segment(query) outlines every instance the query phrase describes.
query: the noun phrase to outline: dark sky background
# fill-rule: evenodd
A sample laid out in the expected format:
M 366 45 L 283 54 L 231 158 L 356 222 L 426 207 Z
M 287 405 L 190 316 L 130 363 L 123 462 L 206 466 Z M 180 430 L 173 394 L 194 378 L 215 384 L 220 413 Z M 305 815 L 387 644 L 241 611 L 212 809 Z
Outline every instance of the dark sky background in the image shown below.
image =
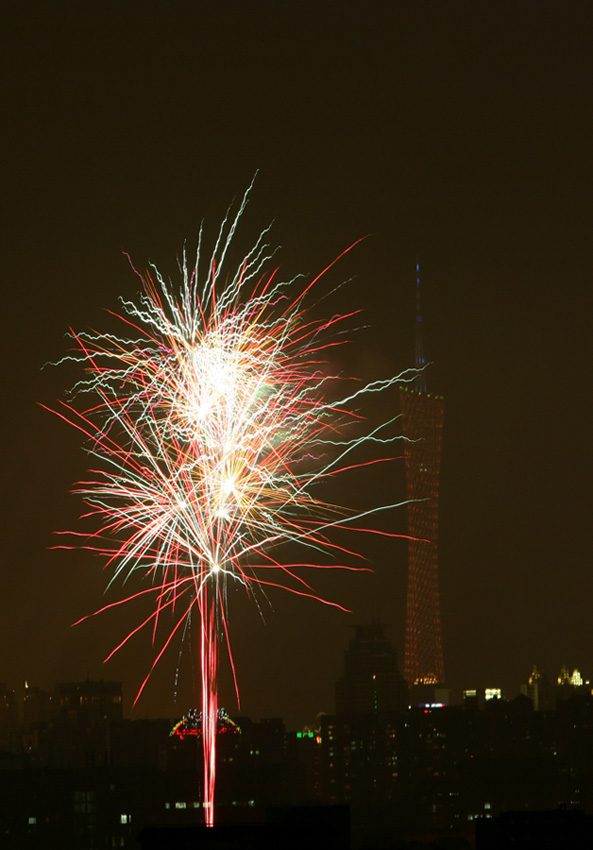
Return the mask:
M 271 219 L 282 271 L 315 274 L 355 239 L 370 235 L 329 274 L 325 287 L 353 278 L 340 296 L 342 309 L 363 308 L 366 329 L 355 334 L 340 366 L 367 378 L 390 376 L 413 363 L 415 257 L 420 256 L 430 386 L 447 398 L 441 490 L 440 572 L 446 674 L 452 687 L 500 686 L 512 697 L 536 662 L 554 678 L 563 662 L 593 678 L 591 523 L 591 331 L 593 142 L 591 16 L 589 3 L 253 3 L 5 3 L 3 11 L 2 252 L 2 536 L 0 614 L 0 678 L 14 688 L 90 677 L 123 680 L 127 708 L 152 661 L 150 640 L 141 638 L 104 667 L 101 660 L 141 614 L 130 608 L 71 627 L 72 622 L 102 605 L 105 582 L 99 563 L 85 554 L 50 550 L 53 531 L 77 527 L 78 502 L 68 491 L 86 468 L 78 434 L 36 405 L 57 403 L 74 376 L 67 370 L 40 368 L 65 353 L 67 328 L 105 328 L 119 296 L 133 297 L 139 287 L 122 251 L 142 268 L 149 259 L 171 275 L 183 242 L 195 240 L 202 219 L 213 236 L 228 204 L 259 172 L 238 242 L 246 249 Z M 403 657 L 406 551 L 401 542 L 358 539 L 358 547 L 374 563 L 375 573 L 320 576 L 320 589 L 352 609 L 351 615 L 282 594 L 273 595 L 264 622 L 245 599 L 233 598 L 232 632 L 245 714 L 284 717 L 293 728 L 333 708 L 333 690 L 353 624 L 380 616 Z M 179 716 L 195 701 L 192 653 L 187 649 L 162 663 L 133 716 Z M 343 501 L 403 499 L 400 466 L 394 463 L 342 494 Z M 371 415 L 392 415 L 398 401 L 393 393 Z M 393 514 L 382 527 L 399 528 L 404 518 Z M 223 703 L 234 708 L 223 676 Z

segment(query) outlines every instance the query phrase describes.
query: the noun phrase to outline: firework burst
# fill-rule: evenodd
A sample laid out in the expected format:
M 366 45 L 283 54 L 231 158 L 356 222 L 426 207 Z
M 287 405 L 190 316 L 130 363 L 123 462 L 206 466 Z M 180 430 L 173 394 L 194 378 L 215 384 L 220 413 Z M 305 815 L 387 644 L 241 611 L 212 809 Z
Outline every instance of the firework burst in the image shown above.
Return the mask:
M 337 604 L 320 598 L 306 578 L 309 568 L 320 567 L 320 551 L 351 561 L 332 539 L 332 529 L 357 526 L 358 520 L 389 505 L 356 514 L 316 498 L 317 484 L 359 464 L 349 456 L 363 442 L 389 443 L 388 423 L 360 435 L 361 416 L 355 409 L 364 394 L 382 391 L 414 377 L 411 372 L 364 385 L 333 374 L 328 364 L 347 315 L 319 322 L 307 312 L 304 300 L 321 275 L 304 286 L 300 279 L 287 282 L 266 271 L 272 257 L 265 231 L 237 268 L 228 273 L 230 243 L 246 203 L 247 193 L 235 215 L 227 214 L 211 257 L 204 263 L 199 239 L 195 265 L 184 254 L 180 264 L 181 282 L 176 288 L 153 267 L 140 276 L 144 287 L 136 302 L 121 301 L 125 334 L 72 333 L 76 349 L 66 358 L 83 365 L 86 375 L 72 388 L 75 400 L 55 412 L 84 433 L 92 463 L 89 479 L 76 485 L 96 529 L 81 542 L 105 557 L 112 584 L 140 571 L 149 582 L 145 588 L 106 607 L 113 607 L 145 593 L 154 597 L 149 617 L 131 630 L 111 655 L 144 627 L 152 628 L 156 648 L 153 664 L 137 696 L 172 640 L 191 620 L 198 623 L 201 637 L 202 737 L 204 757 L 204 808 L 206 824 L 213 824 L 216 763 L 217 679 L 219 649 L 225 646 L 235 672 L 228 638 L 227 589 L 235 582 L 256 598 L 273 586 L 332 605 Z M 299 544 L 308 556 L 300 563 L 281 562 L 277 547 L 287 542 Z M 165 637 L 156 645 L 161 623 L 166 623 Z M 354 569 L 347 563 L 333 563 L 332 568 Z

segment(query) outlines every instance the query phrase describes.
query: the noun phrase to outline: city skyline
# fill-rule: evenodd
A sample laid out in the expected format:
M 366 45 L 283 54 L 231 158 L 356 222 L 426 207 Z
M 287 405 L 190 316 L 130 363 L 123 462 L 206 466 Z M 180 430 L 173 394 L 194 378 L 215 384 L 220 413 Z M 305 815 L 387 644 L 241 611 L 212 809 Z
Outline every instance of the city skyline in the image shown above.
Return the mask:
M 353 847 L 369 846 L 368 838 L 376 834 L 409 841 L 448 836 L 462 846 L 482 846 L 478 838 L 489 822 L 513 813 L 533 830 L 542 819 L 559 828 L 579 823 L 590 831 L 593 796 L 590 783 L 593 725 L 593 695 L 579 681 L 572 683 L 563 675 L 556 688 L 556 705 L 543 706 L 544 693 L 502 701 L 493 690 L 485 694 L 467 693 L 462 706 L 448 707 L 433 703 L 409 709 L 400 704 L 393 674 L 393 650 L 378 623 L 358 627 L 345 655 L 341 709 L 299 732 L 289 731 L 281 718 L 254 720 L 219 712 L 217 730 L 220 745 L 221 783 L 217 824 L 237 823 L 244 844 L 247 810 L 249 823 L 262 823 L 278 816 L 308 822 L 345 816 L 344 826 L 351 820 Z M 107 843 L 130 847 L 141 830 L 157 825 L 175 827 L 201 823 L 199 744 L 203 718 L 194 710 L 179 720 L 129 720 L 122 715 L 121 683 L 87 681 L 58 685 L 52 705 L 41 691 L 26 694 L 23 719 L 17 718 L 7 689 L 1 689 L 0 733 L 5 782 L 1 815 L 4 834 L 25 846 L 75 846 L 78 837 L 107 837 Z
M 447 680 L 456 688 L 493 685 L 515 692 L 534 663 L 554 672 L 567 662 L 586 671 L 593 654 L 589 602 L 593 589 L 589 536 L 590 300 L 593 167 L 590 156 L 591 13 L 571 5 L 556 9 L 503 3 L 465 13 L 424 4 L 310 8 L 289 3 L 272 18 L 259 3 L 164 9 L 154 6 L 47 8 L 14 3 L 6 17 L 6 77 L 2 275 L 4 296 L 3 536 L 0 681 L 45 683 L 92 678 L 124 681 L 126 700 L 136 691 L 151 661 L 150 639 L 140 640 L 106 667 L 101 662 L 129 626 L 121 612 L 70 626 L 101 603 L 104 583 L 100 562 L 86 555 L 51 550 L 54 532 L 75 526 L 80 504 L 68 492 L 86 469 L 78 438 L 37 406 L 58 400 L 70 379 L 46 365 L 64 355 L 66 331 L 106 324 L 120 297 L 134 298 L 137 283 L 124 252 L 141 268 L 150 260 L 175 277 L 177 253 L 196 242 L 201 224 L 216 229 L 231 199 L 242 194 L 257 172 L 246 221 L 245 243 L 270 223 L 282 273 L 315 275 L 360 237 L 367 237 L 328 278 L 324 296 L 335 290 L 342 312 L 363 310 L 352 322 L 349 345 L 335 353 L 338 368 L 366 379 L 393 374 L 413 364 L 414 258 L 421 261 L 429 381 L 448 400 L 443 435 L 439 532 L 442 629 Z M 351 625 L 380 617 L 401 657 L 404 650 L 406 543 L 387 539 L 370 542 L 363 553 L 374 573 L 353 574 L 319 588 L 353 613 L 299 606 L 275 593 L 261 615 L 232 598 L 244 713 L 282 715 L 297 726 L 330 705 Z M 194 702 L 196 678 L 190 646 L 156 674 L 137 716 L 181 714 Z M 354 506 L 405 494 L 401 458 L 377 472 L 367 493 L 353 475 L 343 492 Z M 398 411 L 396 398 L 386 407 L 368 412 L 378 420 Z M 404 509 L 383 530 L 405 532 Z M 230 674 L 222 700 L 232 710 Z
M 409 688 L 403 676 L 403 669 L 384 624 L 377 620 L 354 625 L 354 635 L 343 648 L 338 678 L 333 684 L 335 699 L 332 705 L 299 723 L 286 724 L 288 731 L 297 732 L 311 728 L 323 714 L 346 716 L 364 714 L 405 713 L 407 709 L 422 707 L 428 702 L 434 707 L 459 707 L 469 702 L 481 708 L 492 698 L 511 704 L 518 696 L 527 696 L 532 703 L 534 712 L 556 710 L 558 698 L 566 699 L 573 692 L 586 696 L 593 695 L 592 681 L 588 670 L 564 664 L 558 670 L 535 664 L 525 671 L 517 690 L 504 690 L 498 681 L 487 675 L 482 679 L 488 684 L 481 687 L 468 679 L 461 689 L 441 689 L 432 695 L 428 690 Z M 121 682 L 107 678 L 93 679 L 89 677 L 84 679 L 55 682 L 41 686 L 34 681 L 0 682 L 0 700 L 4 707 L 3 722 L 14 714 L 12 722 L 19 724 L 33 721 L 31 711 L 43 722 L 48 722 L 59 707 L 78 705 L 78 694 L 96 694 L 107 704 L 114 703 L 117 718 L 135 719 L 131 696 L 125 693 Z M 178 726 L 181 721 L 201 713 L 197 702 L 169 715 L 156 715 L 151 719 L 168 720 Z M 221 706 L 219 710 L 223 717 L 247 716 L 246 713 Z M 264 712 L 254 720 L 274 719 L 276 715 Z

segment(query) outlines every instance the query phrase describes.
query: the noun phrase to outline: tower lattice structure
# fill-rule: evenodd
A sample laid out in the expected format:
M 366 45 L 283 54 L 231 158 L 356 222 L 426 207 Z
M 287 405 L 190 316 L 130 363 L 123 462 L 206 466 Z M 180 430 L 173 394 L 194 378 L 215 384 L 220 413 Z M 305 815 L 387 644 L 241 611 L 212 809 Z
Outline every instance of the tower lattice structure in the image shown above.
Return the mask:
M 444 410 L 444 398 L 427 392 L 420 301 L 419 267 L 417 262 L 416 299 L 416 368 L 420 370 L 414 383 L 400 390 L 403 432 L 408 439 L 405 444 L 405 461 L 408 533 L 411 538 L 408 543 L 408 574 L 404 674 L 409 685 L 436 684 L 444 682 L 444 675 L 438 570 L 438 527 L 440 467 Z

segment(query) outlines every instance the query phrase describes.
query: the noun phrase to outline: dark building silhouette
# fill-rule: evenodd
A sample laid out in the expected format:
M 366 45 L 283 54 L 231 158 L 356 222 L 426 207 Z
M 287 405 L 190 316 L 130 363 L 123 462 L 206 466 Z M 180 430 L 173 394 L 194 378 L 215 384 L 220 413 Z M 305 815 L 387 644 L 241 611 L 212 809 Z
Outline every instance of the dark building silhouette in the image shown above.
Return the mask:
M 25 727 L 29 728 L 45 724 L 56 716 L 58 703 L 55 693 L 42 689 L 37 686 L 31 686 L 25 681 L 25 692 L 23 698 L 23 720 Z
M 442 644 L 438 574 L 438 523 L 440 466 L 444 405 L 442 397 L 427 393 L 420 298 L 419 267 L 417 263 L 416 300 L 416 346 L 415 365 L 419 371 L 412 385 L 401 386 L 400 394 L 403 432 L 407 439 L 405 445 L 405 461 L 408 533 L 412 538 L 408 544 L 408 576 L 404 675 L 409 685 L 435 685 L 444 682 L 444 668 Z
M 385 635 L 385 626 L 379 622 L 368 625 L 355 625 L 355 635 L 344 654 L 344 674 L 336 684 L 336 714 L 341 715 L 350 715 L 403 710 L 407 704 L 407 697 L 405 683 L 397 668 L 397 655 L 390 641 Z
M 399 751 L 401 744 L 399 715 L 394 712 L 345 716 L 324 716 L 321 721 L 320 754 L 321 800 L 332 805 L 341 804 L 352 805 L 355 809 L 368 811 L 379 806 L 390 806 L 396 798 L 398 787 Z
M 27 739 L 26 748 L 40 766 L 56 768 L 83 768 L 108 767 L 113 764 L 113 745 L 112 736 L 114 724 L 123 722 L 122 686 L 120 682 L 112 682 L 87 680 L 80 682 L 62 683 L 57 686 L 55 697 L 52 701 L 49 723 L 37 722 L 26 724 Z
M 556 690 L 549 680 L 547 674 L 534 665 L 533 669 L 527 683 L 521 686 L 521 692 L 532 700 L 533 706 L 536 711 L 553 709 L 557 698 Z
M 67 683 L 59 684 L 57 690 L 60 714 L 79 726 L 89 728 L 106 720 L 112 721 L 123 719 L 122 683 L 118 682 L 112 682 L 87 680 L 82 682 Z
M 142 850 L 276 850 L 281 847 L 290 850 L 301 850 L 306 847 L 312 850 L 349 850 L 350 844 L 349 812 L 346 807 L 309 806 L 268 809 L 264 821 L 259 823 L 218 823 L 209 828 L 204 826 L 182 827 L 154 827 L 143 830 L 138 837 Z
M 13 750 L 14 739 L 17 723 L 17 710 L 14 691 L 4 683 L 0 683 L 0 749 Z
M 476 825 L 476 850 L 506 850 L 511 847 L 520 850 L 585 850 L 593 845 L 593 819 L 582 812 L 563 809 L 549 811 L 519 812 L 504 812 L 495 819 L 490 820 L 482 819 Z

